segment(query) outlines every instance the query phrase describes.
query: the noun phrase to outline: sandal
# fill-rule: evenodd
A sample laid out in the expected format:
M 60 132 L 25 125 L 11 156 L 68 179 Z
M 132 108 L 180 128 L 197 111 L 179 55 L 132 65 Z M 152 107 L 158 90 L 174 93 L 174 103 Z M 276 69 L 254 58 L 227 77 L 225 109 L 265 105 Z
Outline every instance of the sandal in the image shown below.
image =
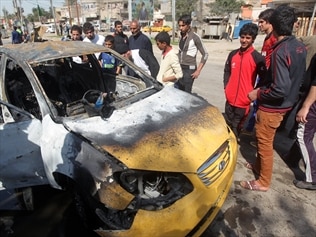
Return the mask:
M 246 168 L 252 170 L 255 174 L 259 174 L 259 172 L 257 172 L 254 168 L 254 164 L 247 162 L 245 165 Z
M 265 192 L 269 189 L 267 187 L 263 187 L 258 185 L 256 180 L 251 180 L 253 181 L 242 181 L 240 182 L 240 186 L 244 188 L 245 189 L 247 189 L 253 191 L 260 191 Z

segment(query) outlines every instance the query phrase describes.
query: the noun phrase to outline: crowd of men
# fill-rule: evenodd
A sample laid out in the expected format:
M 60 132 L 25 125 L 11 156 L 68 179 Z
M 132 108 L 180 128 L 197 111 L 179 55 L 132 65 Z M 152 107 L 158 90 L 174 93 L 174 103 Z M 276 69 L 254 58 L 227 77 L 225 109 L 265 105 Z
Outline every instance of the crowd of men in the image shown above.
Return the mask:
M 238 140 L 241 133 L 248 129 L 248 133 L 254 131 L 256 139 L 257 157 L 255 163 L 246 163 L 245 167 L 252 170 L 256 176 L 254 180 L 240 182 L 241 187 L 254 191 L 265 191 L 269 190 L 272 178 L 273 158 L 273 141 L 277 131 L 284 121 L 292 118 L 294 131 L 297 131 L 297 146 L 305 163 L 305 180 L 293 180 L 294 185 L 298 188 L 312 190 L 316 190 L 316 153 L 313 141 L 316 130 L 316 55 L 308 56 L 316 47 L 316 43 L 309 47 L 293 35 L 293 28 L 298 19 L 295 15 L 295 9 L 286 5 L 282 5 L 274 9 L 267 9 L 259 15 L 259 24 L 249 23 L 243 26 L 239 33 L 240 47 L 230 52 L 226 60 L 223 79 L 226 99 L 225 110 L 225 118 Z M 105 36 L 98 34 L 90 22 L 85 22 L 82 27 L 74 24 L 70 29 L 69 36 L 62 40 L 68 40 L 89 42 L 111 48 L 123 56 L 131 60 L 146 72 L 166 86 L 172 86 L 186 92 L 191 93 L 194 81 L 198 78 L 208 58 L 208 53 L 199 35 L 191 29 L 191 15 L 183 15 L 178 20 L 178 27 L 180 31 L 178 50 L 174 49 L 170 43 L 170 35 L 165 32 L 159 32 L 155 38 L 157 46 L 161 51 L 162 56 L 159 64 L 153 53 L 153 46 L 149 37 L 142 33 L 141 26 L 137 20 L 130 21 L 130 37 L 123 33 L 123 26 L 121 21 L 115 21 L 115 33 Z M 103 69 L 110 70 L 117 74 L 121 73 L 121 66 L 112 60 L 111 55 L 103 53 L 97 56 Z M 259 30 L 267 34 L 260 53 L 253 46 Z M 12 31 L 12 44 L 21 43 L 22 39 L 17 27 Z M 111 90 L 115 90 L 115 80 L 107 84 Z M 201 55 L 201 60 L 197 62 L 198 51 Z M 244 125 L 249 115 L 249 125 Z M 292 112 L 293 116 L 289 116 Z

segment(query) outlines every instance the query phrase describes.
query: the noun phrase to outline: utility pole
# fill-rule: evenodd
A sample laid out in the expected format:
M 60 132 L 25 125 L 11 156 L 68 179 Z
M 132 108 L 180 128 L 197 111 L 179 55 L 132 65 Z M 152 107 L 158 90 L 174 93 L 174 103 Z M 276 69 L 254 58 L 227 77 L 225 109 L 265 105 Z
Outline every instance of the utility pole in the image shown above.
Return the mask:
M 128 0 L 128 17 L 129 21 L 132 21 L 132 0 Z
M 68 4 L 69 18 L 69 24 L 72 25 L 72 18 L 71 11 L 70 0 L 68 0 Z
M 55 34 L 58 35 L 59 28 L 57 28 L 56 20 L 55 13 L 55 8 L 53 7 L 52 0 L 50 0 L 51 10 L 52 8 L 52 13 L 54 21 L 55 29 Z M 62 35 L 62 32 L 61 33 Z
M 174 43 L 175 39 L 175 27 L 176 29 L 175 20 L 175 1 L 177 0 L 172 0 L 172 1 L 171 5 L 172 3 L 171 9 L 172 7 L 171 11 L 172 9 L 172 40 Z
M 77 24 L 80 25 L 79 13 L 78 4 L 78 0 L 76 0 L 76 6 L 77 18 L 77 22 L 78 20 Z

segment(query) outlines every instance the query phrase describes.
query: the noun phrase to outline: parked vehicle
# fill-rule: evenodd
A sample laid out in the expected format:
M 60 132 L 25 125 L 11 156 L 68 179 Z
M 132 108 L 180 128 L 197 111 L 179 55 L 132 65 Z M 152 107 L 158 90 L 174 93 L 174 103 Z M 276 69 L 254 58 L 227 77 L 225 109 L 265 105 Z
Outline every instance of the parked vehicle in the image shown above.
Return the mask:
M 52 23 L 48 23 L 50 24 L 44 24 L 44 25 L 46 28 L 46 33 L 55 33 L 56 29 L 55 30 L 55 25 Z
M 83 225 L 93 230 L 101 236 L 200 236 L 213 220 L 223 204 L 229 192 L 237 159 L 237 145 L 235 136 L 226 124 L 221 112 L 204 99 L 169 86 L 165 87 L 130 61 L 108 48 L 94 44 L 75 41 L 48 41 L 40 43 L 30 43 L 22 45 L 6 45 L 0 48 L 0 105 L 0 190 L 17 190 L 25 195 L 20 201 L 28 210 L 37 206 L 28 201 L 32 195 L 31 188 L 40 185 L 49 185 L 53 188 L 72 191 L 78 212 L 82 218 Z M 123 73 L 118 75 L 102 70 L 96 56 L 100 52 L 110 53 L 125 65 Z M 106 86 L 109 79 L 116 79 L 116 91 L 109 91 Z
M 167 26 L 146 26 L 142 28 L 142 31 L 146 32 L 150 32 L 151 29 L 151 32 L 161 32 L 163 31 L 168 32 L 172 30 L 172 28 L 171 27 L 166 25 Z
M 2 39 L 5 39 L 10 37 L 9 33 L 3 26 L 1 29 L 1 35 Z

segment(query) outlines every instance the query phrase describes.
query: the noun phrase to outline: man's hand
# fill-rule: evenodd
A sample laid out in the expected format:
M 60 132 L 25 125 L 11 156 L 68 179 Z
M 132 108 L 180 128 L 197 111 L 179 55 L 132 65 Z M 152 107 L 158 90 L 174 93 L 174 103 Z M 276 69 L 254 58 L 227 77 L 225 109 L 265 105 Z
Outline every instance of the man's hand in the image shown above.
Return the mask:
M 192 74 L 191 73 L 192 80 L 193 80 L 197 79 L 200 74 L 200 72 L 201 71 L 197 70 Z
M 296 116 L 296 121 L 300 123 L 307 123 L 307 122 L 306 118 L 309 111 L 309 108 L 303 107 L 298 111 L 298 112 Z
M 255 101 L 257 99 L 257 95 L 258 91 L 260 88 L 256 88 L 258 89 L 254 89 L 253 91 L 249 92 L 248 97 L 251 101 Z

